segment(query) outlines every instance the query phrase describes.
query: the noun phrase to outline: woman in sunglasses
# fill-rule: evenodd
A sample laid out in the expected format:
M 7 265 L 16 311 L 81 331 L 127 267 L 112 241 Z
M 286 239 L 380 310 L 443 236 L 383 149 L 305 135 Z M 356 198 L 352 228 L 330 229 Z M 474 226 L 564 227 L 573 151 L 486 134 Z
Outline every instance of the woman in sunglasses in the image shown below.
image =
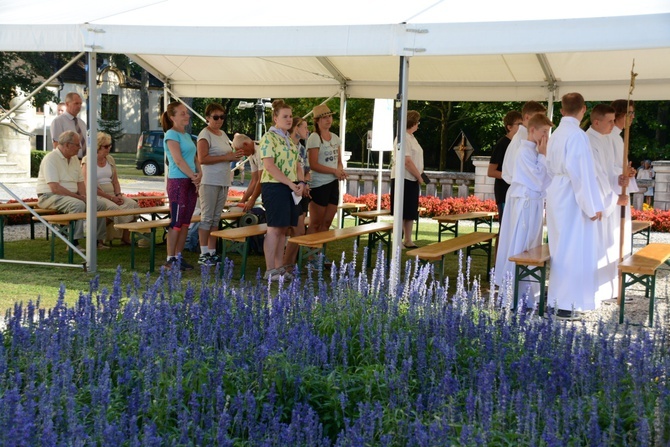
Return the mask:
M 243 156 L 243 152 L 235 152 L 227 135 L 221 130 L 226 116 L 224 108 L 220 103 L 210 103 L 205 110 L 207 125 L 200 133 L 197 140 L 197 153 L 202 172 L 202 178 L 199 188 L 199 194 L 201 213 L 201 220 L 199 228 L 199 241 L 201 253 L 197 262 L 202 265 L 214 265 L 221 260 L 216 253 L 216 238 L 210 237 L 211 231 L 217 230 L 221 214 L 227 198 L 231 176 L 231 161 L 236 161 Z
M 109 134 L 102 132 L 97 132 L 97 177 L 98 181 L 97 190 L 98 200 L 105 204 L 105 209 L 110 210 L 128 209 L 139 208 L 137 202 L 123 195 L 118 178 L 116 166 L 114 158 L 109 154 L 112 147 L 112 140 Z M 106 239 L 111 241 L 113 239 L 120 236 L 123 244 L 130 245 L 130 238 L 129 231 L 125 230 L 119 234 L 114 234 L 116 230 L 112 231 L 111 227 L 107 230 Z M 114 224 L 131 222 L 135 220 L 136 216 L 119 216 L 114 218 Z M 81 162 L 83 175 L 85 180 L 87 179 L 86 172 L 87 158 L 85 155 Z M 104 249 L 108 248 L 102 240 L 98 240 L 98 249 Z

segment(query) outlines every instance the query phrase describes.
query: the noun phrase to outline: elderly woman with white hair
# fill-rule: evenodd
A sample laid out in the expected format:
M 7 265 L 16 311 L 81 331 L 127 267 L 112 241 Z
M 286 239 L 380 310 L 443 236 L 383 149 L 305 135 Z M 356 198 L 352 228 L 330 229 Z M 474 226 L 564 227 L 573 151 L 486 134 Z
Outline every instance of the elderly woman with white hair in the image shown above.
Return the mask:
M 112 146 L 111 135 L 100 131 L 97 135 L 97 190 L 98 200 L 103 202 L 108 210 L 130 209 L 139 208 L 137 202 L 123 195 L 118 178 L 116 166 L 114 159 L 110 154 Z M 136 216 L 119 216 L 114 218 L 114 224 L 131 222 L 135 220 Z M 121 236 L 121 240 L 124 245 L 130 245 L 130 236 L 128 230 L 124 230 Z M 87 180 L 86 171 L 87 157 L 84 157 L 81 162 L 84 179 Z M 98 241 L 98 248 L 106 248 L 102 241 Z M 112 237 L 108 230 L 107 239 L 111 241 Z

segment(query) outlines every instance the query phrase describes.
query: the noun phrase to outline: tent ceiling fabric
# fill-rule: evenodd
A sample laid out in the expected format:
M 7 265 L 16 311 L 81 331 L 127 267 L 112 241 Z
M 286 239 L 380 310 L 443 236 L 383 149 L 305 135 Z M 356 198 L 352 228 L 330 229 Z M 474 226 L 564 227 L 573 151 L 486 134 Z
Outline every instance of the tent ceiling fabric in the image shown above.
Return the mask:
M 408 93 L 411 99 L 487 101 L 546 99 L 551 90 L 540 60 L 545 60 L 556 81 L 556 94 L 580 90 L 588 100 L 609 100 L 627 95 L 632 60 L 638 74 L 634 98 L 651 100 L 670 99 L 670 0 L 657 0 L 617 5 L 610 1 L 563 0 L 560 8 L 540 8 L 530 0 L 519 0 L 513 9 L 501 2 L 443 0 L 387 1 L 340 0 L 337 10 L 322 15 L 309 0 L 293 0 L 288 15 L 285 4 L 262 0 L 241 3 L 227 9 L 214 0 L 166 1 L 118 0 L 109 5 L 81 0 L 46 1 L 42 0 L 0 0 L 0 51 L 90 51 L 127 54 L 158 77 L 167 81 L 174 92 L 181 96 L 220 97 L 329 97 L 342 89 L 336 73 L 346 79 L 347 94 L 355 98 L 395 97 L 398 90 L 398 55 L 411 56 Z

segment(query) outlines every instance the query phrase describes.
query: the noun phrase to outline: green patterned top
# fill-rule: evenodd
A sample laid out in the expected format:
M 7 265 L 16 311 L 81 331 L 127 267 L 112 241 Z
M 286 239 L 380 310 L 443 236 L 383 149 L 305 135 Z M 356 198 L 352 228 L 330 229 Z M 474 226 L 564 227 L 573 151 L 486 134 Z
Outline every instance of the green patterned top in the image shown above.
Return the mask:
M 264 134 L 259 143 L 261 159 L 268 158 L 273 158 L 275 165 L 292 181 L 298 181 L 297 168 L 300 161 L 300 155 L 298 149 L 290 138 L 285 138 L 271 130 Z M 268 171 L 264 169 L 261 176 L 261 183 L 281 183 L 271 176 Z

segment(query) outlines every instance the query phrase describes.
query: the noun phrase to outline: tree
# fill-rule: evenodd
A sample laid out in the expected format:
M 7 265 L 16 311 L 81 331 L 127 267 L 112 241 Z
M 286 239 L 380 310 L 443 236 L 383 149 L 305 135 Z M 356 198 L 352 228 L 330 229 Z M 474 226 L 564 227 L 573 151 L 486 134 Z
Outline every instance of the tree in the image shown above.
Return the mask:
M 8 110 L 10 100 L 14 97 L 16 87 L 18 87 L 26 93 L 30 93 L 39 86 L 44 79 L 52 75 L 52 70 L 48 63 L 41 57 L 41 53 L 30 53 L 0 52 L 0 105 Z M 42 89 L 30 102 L 37 107 L 42 107 L 46 102 L 56 100 L 56 96 L 47 89 Z

